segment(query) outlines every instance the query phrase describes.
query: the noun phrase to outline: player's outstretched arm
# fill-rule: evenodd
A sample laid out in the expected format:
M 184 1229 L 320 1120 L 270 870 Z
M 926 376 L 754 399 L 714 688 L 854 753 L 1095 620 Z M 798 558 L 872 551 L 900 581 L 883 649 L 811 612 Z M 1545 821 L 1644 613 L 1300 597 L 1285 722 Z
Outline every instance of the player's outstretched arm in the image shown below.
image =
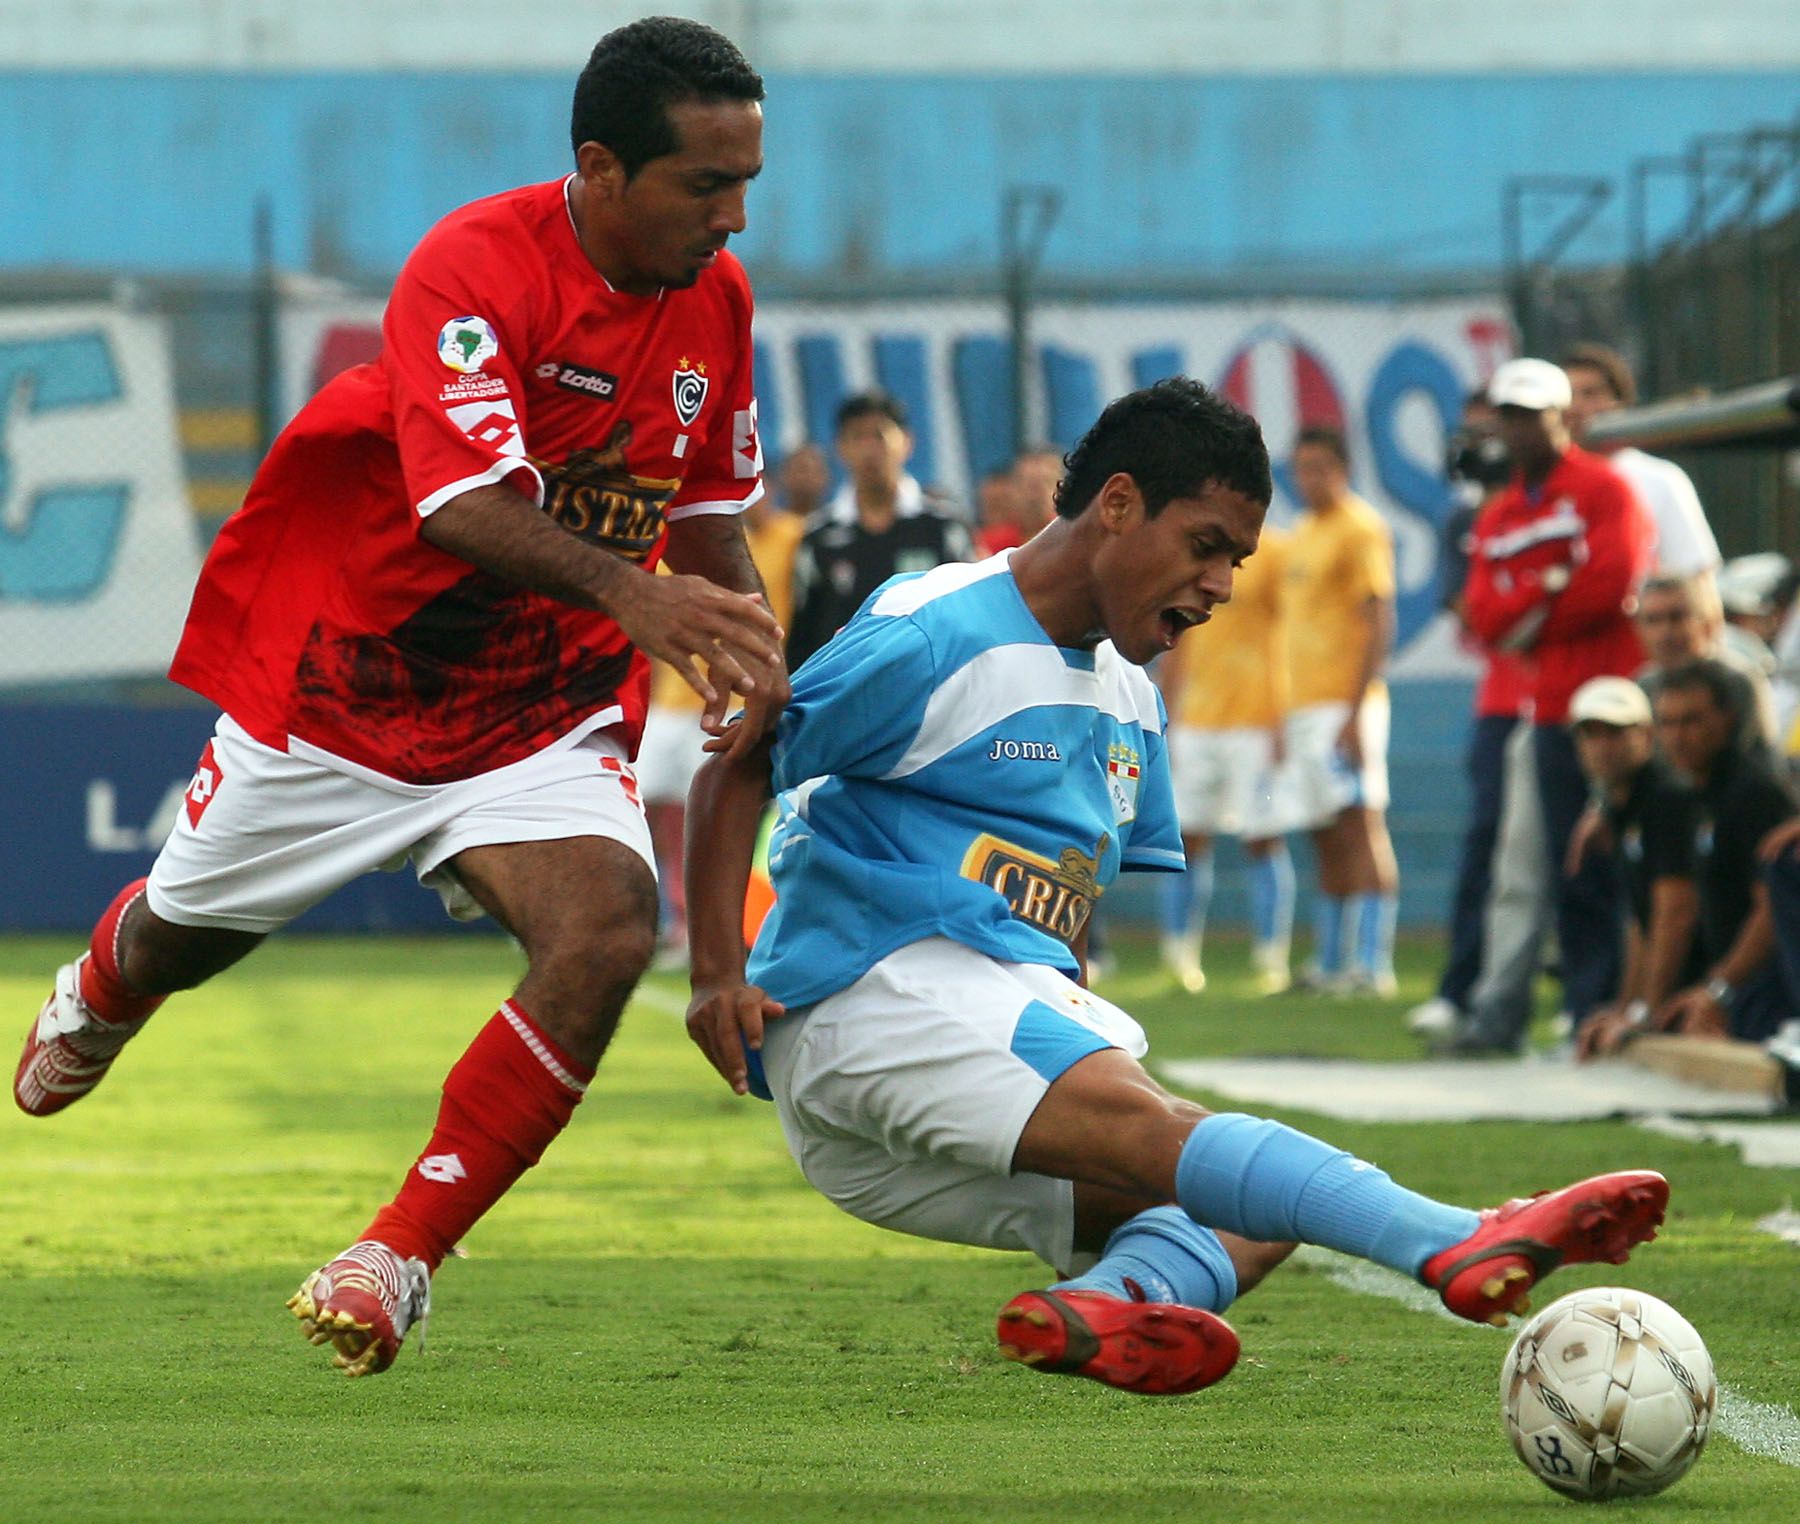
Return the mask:
M 752 559 L 742 521 L 738 514 L 704 514 L 677 520 L 670 525 L 665 557 L 671 571 L 703 577 L 726 589 L 767 599 L 763 581 Z M 714 738 L 707 749 L 741 752 L 772 729 L 791 692 L 785 667 L 773 676 L 769 686 L 747 696 L 742 720 L 728 729 L 721 723 L 705 725 Z M 778 627 L 775 637 L 778 645 L 786 636 Z
M 580 608 L 593 609 L 615 619 L 636 647 L 672 666 L 706 702 L 705 720 L 717 730 L 733 690 L 767 709 L 774 694 L 786 692 L 779 625 L 759 597 L 745 596 L 698 576 L 655 577 L 605 549 L 584 542 L 546 517 L 529 499 L 502 483 L 477 488 L 451 499 L 423 520 L 419 533 L 430 544 L 500 578 Z
M 697 772 L 688 797 L 684 867 L 688 914 L 691 998 L 687 1016 L 687 1033 L 737 1094 L 747 1092 L 746 1048 L 760 1049 L 764 1023 L 783 1014 L 785 1008 L 745 981 L 744 904 L 762 812 L 770 796 L 772 736 L 764 736 L 741 751 L 712 755 Z

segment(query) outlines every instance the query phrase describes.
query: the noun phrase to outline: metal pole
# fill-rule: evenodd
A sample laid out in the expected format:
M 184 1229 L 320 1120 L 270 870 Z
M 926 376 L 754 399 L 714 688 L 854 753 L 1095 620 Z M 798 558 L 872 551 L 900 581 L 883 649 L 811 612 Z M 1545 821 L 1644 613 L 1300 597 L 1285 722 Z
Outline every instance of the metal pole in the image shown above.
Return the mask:
M 278 296 L 273 244 L 273 219 L 271 199 L 265 195 L 258 198 L 253 213 L 254 270 L 251 297 L 252 347 L 259 458 L 266 456 L 280 428 L 277 321 Z
M 1061 191 L 1053 187 L 1022 185 L 1007 187 L 1002 197 L 1001 226 L 1002 279 L 1010 345 L 1012 391 L 1011 444 L 1015 457 L 1032 439 L 1029 379 L 1031 286 L 1048 237 L 1061 209 Z

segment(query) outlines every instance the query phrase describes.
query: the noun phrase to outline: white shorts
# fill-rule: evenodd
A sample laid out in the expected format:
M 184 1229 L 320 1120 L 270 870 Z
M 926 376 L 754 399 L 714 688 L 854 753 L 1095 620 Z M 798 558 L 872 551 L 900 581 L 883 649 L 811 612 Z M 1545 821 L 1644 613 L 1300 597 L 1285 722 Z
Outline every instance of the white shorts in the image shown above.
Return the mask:
M 1178 820 L 1184 835 L 1230 836 L 1252 841 L 1280 836 L 1301 826 L 1287 767 L 1274 762 L 1271 732 L 1262 728 L 1206 729 L 1174 725 L 1168 733 L 1168 748 Z
M 152 868 L 145 894 L 154 914 L 178 924 L 266 933 L 278 929 L 349 881 L 376 869 L 394 871 L 410 860 L 420 881 L 437 890 L 454 918 L 473 921 L 483 913 L 446 863 L 458 852 L 477 846 L 599 835 L 630 847 L 654 870 L 654 857 L 634 778 L 617 738 L 604 731 L 472 778 L 434 785 L 409 785 L 359 769 L 353 773 L 270 748 L 223 715 L 203 755 L 174 827 Z
M 790 1150 L 811 1184 L 846 1212 L 879 1226 L 937 1240 L 1034 1253 L 1059 1272 L 1075 1270 L 1073 1188 L 1068 1181 L 1011 1171 L 1019 1137 L 1052 1081 L 1089 1053 L 1115 1046 L 1138 1058 L 1148 1049 L 1142 1028 L 1127 1014 L 1047 966 L 1000 962 L 950 940 L 933 937 L 891 953 L 845 990 L 768 1025 L 761 1060 Z
M 649 708 L 634 767 L 643 799 L 650 804 L 685 804 L 693 778 L 707 755 L 702 749 L 707 736 L 701 725 L 701 712 L 654 705 Z
M 1360 769 L 1349 767 L 1336 743 L 1350 711 L 1347 702 L 1333 702 L 1304 706 L 1289 713 L 1286 723 L 1287 760 L 1299 825 L 1309 830 L 1324 826 L 1345 809 L 1354 806 L 1385 811 L 1389 803 L 1387 756 L 1390 717 L 1389 702 L 1384 691 L 1366 695 L 1358 716 L 1363 759 Z

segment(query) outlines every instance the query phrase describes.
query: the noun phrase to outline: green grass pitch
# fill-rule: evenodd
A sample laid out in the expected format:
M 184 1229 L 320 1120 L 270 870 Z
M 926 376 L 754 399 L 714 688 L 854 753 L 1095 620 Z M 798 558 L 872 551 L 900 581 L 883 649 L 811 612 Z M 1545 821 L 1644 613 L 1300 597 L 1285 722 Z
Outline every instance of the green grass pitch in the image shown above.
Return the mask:
M 1342 1288 L 1313 1264 L 1286 1268 L 1232 1311 L 1246 1357 L 1222 1386 L 1184 1399 L 1143 1399 L 1010 1366 L 994 1354 L 992 1314 L 1007 1295 L 1044 1279 L 1030 1259 L 913 1241 L 852 1222 L 809 1191 L 786 1155 L 769 1108 L 732 1098 L 682 1036 L 675 978 L 650 980 L 571 1129 L 440 1274 L 428 1342 L 376 1379 L 346 1383 L 301 1338 L 282 1301 L 388 1197 L 427 1133 L 441 1076 L 516 975 L 515 954 L 498 940 L 277 941 L 207 988 L 173 1001 L 97 1095 L 53 1120 L 0 1123 L 0 1520 L 120 1520 L 953 1520 L 1508 1521 L 1567 1509 L 1516 1462 L 1498 1426 L 1496 1385 L 1507 1339 Z M 1794 1405 L 1800 1397 L 1799 1249 L 1755 1230 L 1756 1218 L 1800 1196 L 1800 1173 L 1748 1169 L 1729 1151 L 1614 1125 L 1346 1126 L 1290 1115 L 1426 1190 L 1474 1206 L 1609 1167 L 1652 1165 L 1674 1181 L 1671 1223 L 1628 1269 L 1565 1272 L 1556 1289 L 1625 1279 L 1675 1303 L 1707 1337 L 1723 1378 L 1745 1400 Z M 1170 994 L 1135 947 L 1105 991 L 1141 1015 L 1160 1057 L 1243 1051 L 1410 1055 L 1397 1013 L 1425 993 L 1433 952 L 1410 950 L 1401 1002 L 1253 1000 L 1239 949 L 1225 946 L 1199 1001 Z M 1790 1521 L 1800 1509 L 1800 1471 L 1716 1437 L 1699 1467 L 1671 1493 L 1642 1505 L 1656 1518 Z M 21 1035 L 67 942 L 0 942 L 0 1004 Z

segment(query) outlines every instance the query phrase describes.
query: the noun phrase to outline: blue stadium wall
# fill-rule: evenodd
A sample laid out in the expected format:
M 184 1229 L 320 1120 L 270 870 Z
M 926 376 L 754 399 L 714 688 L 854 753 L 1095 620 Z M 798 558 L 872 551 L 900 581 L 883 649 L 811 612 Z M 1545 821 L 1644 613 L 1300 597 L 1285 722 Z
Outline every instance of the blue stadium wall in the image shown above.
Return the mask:
M 1794 117 L 1800 85 L 1793 71 L 1623 74 L 1078 78 L 771 75 L 767 169 L 741 250 L 764 278 L 923 277 L 992 267 L 1000 190 L 1017 181 L 1060 186 L 1065 214 L 1046 251 L 1050 271 L 1111 279 L 1349 271 L 1397 276 L 1497 265 L 1499 184 L 1526 170 L 1620 176 L 1639 155 L 1679 152 L 1693 136 Z M 535 74 L 310 73 L 298 74 L 0 72 L 7 150 L 0 158 L 0 269 L 59 266 L 129 272 L 241 272 L 250 265 L 249 205 L 260 194 L 274 198 L 280 263 L 337 274 L 390 275 L 429 222 L 468 198 L 555 173 L 565 162 L 570 77 Z M 1617 251 L 1617 216 L 1594 235 Z

